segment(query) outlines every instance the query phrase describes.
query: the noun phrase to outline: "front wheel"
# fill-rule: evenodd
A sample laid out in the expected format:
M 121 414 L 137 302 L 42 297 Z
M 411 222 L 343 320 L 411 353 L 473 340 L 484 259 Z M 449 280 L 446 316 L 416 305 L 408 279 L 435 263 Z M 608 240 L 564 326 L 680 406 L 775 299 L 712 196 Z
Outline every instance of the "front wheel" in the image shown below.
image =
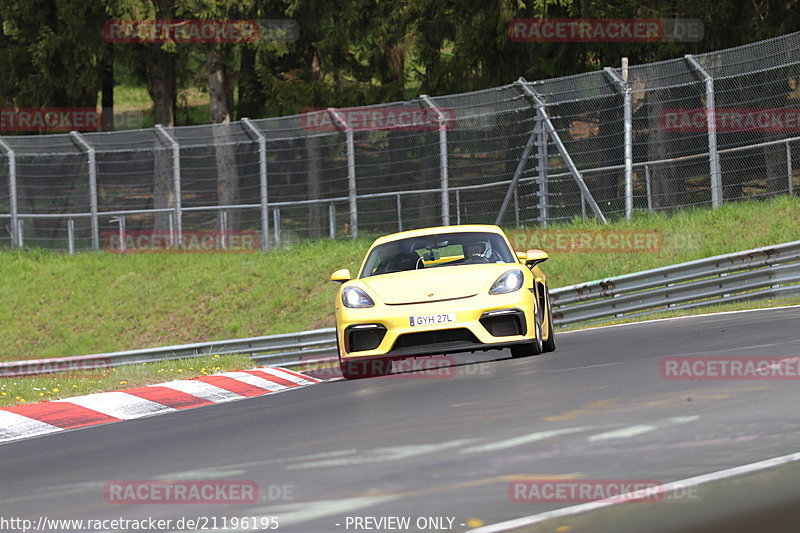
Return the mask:
M 556 347 L 554 329 L 552 311 L 549 290 L 545 290 L 546 303 L 548 322 L 548 336 L 547 340 L 543 342 L 543 352 L 550 352 L 555 351 Z
M 538 313 L 535 313 L 535 339 L 524 344 L 515 345 L 510 347 L 512 357 L 517 358 L 542 354 L 543 349 L 541 323 Z

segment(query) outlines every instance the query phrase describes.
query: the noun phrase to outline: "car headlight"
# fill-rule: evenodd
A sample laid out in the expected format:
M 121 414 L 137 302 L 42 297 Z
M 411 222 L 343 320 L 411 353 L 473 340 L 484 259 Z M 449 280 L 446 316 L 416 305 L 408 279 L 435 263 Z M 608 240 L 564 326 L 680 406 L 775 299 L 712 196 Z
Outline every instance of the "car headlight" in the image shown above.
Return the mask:
M 342 301 L 345 306 L 349 308 L 366 308 L 374 306 L 374 302 L 362 289 L 355 287 L 346 287 L 342 293 Z
M 524 279 L 522 271 L 515 269 L 516 270 L 511 270 L 505 273 L 496 280 L 489 291 L 490 294 L 503 294 L 513 292 L 518 290 L 522 287 Z

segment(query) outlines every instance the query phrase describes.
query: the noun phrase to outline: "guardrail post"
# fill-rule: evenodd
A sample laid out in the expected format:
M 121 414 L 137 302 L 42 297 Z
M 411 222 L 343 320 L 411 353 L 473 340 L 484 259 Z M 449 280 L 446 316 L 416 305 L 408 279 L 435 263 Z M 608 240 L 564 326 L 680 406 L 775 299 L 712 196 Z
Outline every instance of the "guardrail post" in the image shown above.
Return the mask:
M 165 129 L 163 125 L 156 124 L 155 129 L 170 146 L 172 150 L 173 162 L 173 186 L 175 199 L 174 214 L 175 212 L 174 229 L 176 236 L 176 244 L 179 248 L 182 243 L 182 216 L 181 183 L 180 152 L 180 146 L 177 140 Z
M 256 139 L 258 143 L 259 155 L 260 198 L 261 232 L 261 246 L 263 251 L 269 250 L 269 227 L 268 204 L 268 184 L 267 163 L 266 138 L 262 132 L 255 126 L 249 118 L 242 118 L 242 122 L 246 128 Z
M 96 154 L 95 150 L 78 131 L 71 131 L 70 134 L 76 144 L 81 147 L 86 151 L 88 161 L 89 193 L 91 220 L 91 237 L 93 250 L 99 250 L 99 237 L 98 206 L 96 176 Z
M 67 223 L 68 243 L 68 255 L 74 255 L 74 218 L 69 218 Z
M 354 136 L 352 126 L 348 123 L 337 109 L 332 107 L 327 110 L 344 129 L 346 134 L 348 171 L 348 186 L 350 210 L 350 231 L 353 239 L 357 238 L 358 234 L 357 194 L 356 189 L 355 155 Z
M 537 104 L 538 104 L 544 126 L 554 142 L 563 160 L 567 166 L 581 193 L 582 199 L 586 201 L 599 221 L 604 225 L 608 222 L 587 187 L 580 172 L 572 159 L 547 113 L 544 101 L 541 98 L 534 90 L 530 88 L 527 81 L 522 76 L 514 84 L 521 90 Z
M 8 161 L 9 183 L 9 193 L 11 224 L 11 241 L 12 247 L 22 247 L 21 240 L 19 234 L 17 192 L 16 159 L 16 155 L 12 148 L 0 137 L 0 147 L 5 151 Z
M 722 188 L 719 157 L 717 149 L 717 131 L 715 111 L 715 103 L 714 80 L 712 76 L 704 66 L 690 53 L 684 56 L 693 68 L 694 67 L 704 78 L 706 91 L 706 113 L 708 132 L 709 163 L 710 169 L 711 185 L 712 207 L 719 207 L 723 202 Z
M 449 192 L 448 158 L 447 141 L 447 124 L 448 118 L 428 95 L 423 94 L 419 98 L 436 113 L 439 130 L 440 168 L 441 210 L 441 218 L 443 226 L 450 225 Z
M 613 69 L 605 66 L 604 70 L 618 86 L 623 93 L 624 103 L 624 149 L 625 203 L 625 216 L 627 221 L 631 221 L 633 209 L 633 171 L 632 128 L 632 93 L 630 85 L 627 78 L 627 58 L 623 58 L 623 76 L 621 76 Z

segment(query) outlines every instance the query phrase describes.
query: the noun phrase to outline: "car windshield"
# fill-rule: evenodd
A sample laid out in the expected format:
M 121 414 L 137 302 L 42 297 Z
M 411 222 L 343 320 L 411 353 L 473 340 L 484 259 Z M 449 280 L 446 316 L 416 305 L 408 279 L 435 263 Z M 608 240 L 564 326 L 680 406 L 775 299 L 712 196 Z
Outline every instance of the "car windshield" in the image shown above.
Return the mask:
M 516 263 L 515 256 L 500 234 L 488 232 L 458 232 L 414 237 L 393 241 L 377 246 L 371 250 L 360 275 L 361 278 L 402 271 L 451 266 L 492 263 Z

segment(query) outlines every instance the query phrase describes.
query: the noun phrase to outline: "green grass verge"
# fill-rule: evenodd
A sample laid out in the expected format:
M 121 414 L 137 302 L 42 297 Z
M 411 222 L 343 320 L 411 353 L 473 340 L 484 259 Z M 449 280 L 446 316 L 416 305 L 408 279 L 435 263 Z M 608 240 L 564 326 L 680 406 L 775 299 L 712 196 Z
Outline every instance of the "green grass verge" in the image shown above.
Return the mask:
M 121 390 L 169 381 L 175 379 L 186 379 L 228 371 L 253 368 L 257 365 L 246 355 L 210 355 L 201 357 L 181 359 L 155 363 L 146 363 L 86 371 L 74 374 L 55 374 L 40 376 L 0 377 L 0 407 L 55 400 L 98 392 Z
M 280 333 L 332 326 L 332 301 L 337 287 L 328 281 L 329 274 L 340 267 L 356 271 L 372 239 L 366 236 L 357 240 L 322 240 L 290 246 L 266 253 L 184 253 L 138 254 L 84 253 L 74 256 L 38 250 L 0 252 L 0 302 L 0 359 L 11 360 L 76 355 Z M 581 231 L 631 229 L 662 232 L 664 245 L 656 251 L 640 253 L 553 253 L 544 267 L 552 288 L 725 253 L 800 239 L 800 198 L 782 197 L 771 201 L 731 204 L 715 210 L 699 209 L 673 215 L 638 216 L 629 224 L 618 222 L 602 227 L 591 221 L 577 221 L 553 228 Z

